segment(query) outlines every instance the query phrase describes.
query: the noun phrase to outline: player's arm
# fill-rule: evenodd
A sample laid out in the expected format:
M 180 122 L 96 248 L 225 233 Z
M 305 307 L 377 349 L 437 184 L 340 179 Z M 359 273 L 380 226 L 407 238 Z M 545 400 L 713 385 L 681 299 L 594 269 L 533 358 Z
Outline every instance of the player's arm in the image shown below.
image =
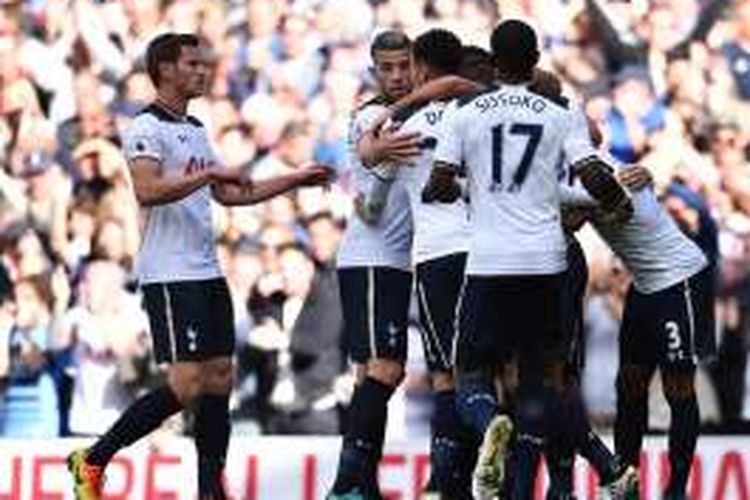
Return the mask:
M 579 183 L 574 183 L 571 185 L 564 183 L 559 184 L 560 204 L 564 207 L 568 208 L 577 207 L 581 208 L 586 207 L 595 207 L 599 204 L 584 187 Z
M 162 167 L 160 161 L 145 156 L 136 158 L 130 161 L 131 174 L 136 198 L 141 206 L 150 206 L 166 204 L 181 200 L 206 185 L 219 179 L 228 181 L 232 180 L 237 176 L 223 168 L 220 173 L 209 169 L 190 173 L 185 175 L 173 177 L 167 177 L 162 174 Z
M 597 201 L 602 209 L 615 215 L 620 220 L 627 220 L 633 215 L 633 207 L 632 202 L 625 189 L 618 181 L 611 166 L 597 156 L 592 156 L 577 163 L 574 167 L 584 187 Z
M 460 185 L 457 181 L 459 166 L 441 161 L 436 161 L 434 165 L 429 178 L 422 191 L 421 199 L 423 203 L 432 203 L 436 202 L 445 203 L 452 203 L 458 200 L 462 194 L 462 190 Z
M 363 133 L 356 143 L 356 153 L 365 167 L 371 168 L 383 162 L 402 163 L 407 163 L 421 152 L 419 147 L 421 136 L 418 132 L 402 133 L 398 132 L 397 124 L 380 129 L 370 129 Z
M 654 185 L 654 179 L 652 174 L 646 167 L 639 165 L 629 165 L 619 169 L 617 172 L 617 177 L 619 182 L 631 191 L 635 192 L 647 187 L 650 187 Z
M 161 126 L 148 118 L 136 118 L 124 138 L 124 151 L 130 167 L 134 192 L 138 203 L 143 206 L 150 206 L 166 204 L 178 201 L 188 196 L 197 190 L 213 182 L 239 182 L 242 174 L 236 170 L 223 168 L 203 169 L 180 175 L 170 176 L 164 175 L 163 160 L 167 155 L 167 148 L 160 138 Z
M 222 182 L 212 185 L 212 196 L 219 203 L 226 206 L 249 205 L 259 203 L 299 187 L 322 185 L 327 184 L 333 178 L 333 170 L 323 165 L 315 165 L 310 167 L 301 168 L 291 173 L 264 180 L 256 181 L 245 179 L 238 183 L 232 182 Z
M 463 191 L 458 181 L 459 173 L 464 172 L 464 134 L 467 130 L 462 124 L 463 117 L 460 111 L 456 110 L 444 112 L 438 131 L 437 147 L 433 156 L 434 160 L 430 176 L 421 193 L 421 198 L 423 203 L 439 202 L 444 203 L 453 203 L 462 197 Z
M 462 95 L 475 93 L 487 90 L 486 86 L 459 76 L 451 75 L 447 75 L 429 81 L 418 87 L 408 94 L 389 106 L 386 111 L 379 116 L 371 126 L 372 130 L 380 130 L 388 120 L 393 118 L 399 112 L 414 106 L 417 106 L 435 100 L 456 97 Z
M 632 216 L 633 210 L 632 202 L 625 189 L 617 180 L 614 168 L 602 159 L 594 145 L 589 122 L 582 110 L 577 108 L 568 110 L 563 148 L 565 157 L 571 160 L 571 168 L 577 175 L 584 187 L 599 204 L 601 209 L 614 215 L 619 220 L 627 220 Z
M 444 99 L 483 91 L 487 88 L 486 86 L 459 76 L 451 75 L 446 75 L 429 81 L 418 87 L 408 94 L 389 106 L 388 110 L 392 115 L 404 109 L 432 101 L 438 99 Z

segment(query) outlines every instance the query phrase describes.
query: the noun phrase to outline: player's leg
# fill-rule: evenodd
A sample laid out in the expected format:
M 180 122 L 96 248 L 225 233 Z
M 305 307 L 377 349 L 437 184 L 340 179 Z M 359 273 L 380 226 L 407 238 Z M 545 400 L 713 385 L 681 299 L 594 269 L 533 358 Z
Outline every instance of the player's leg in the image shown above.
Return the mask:
M 222 482 L 222 473 L 224 469 L 231 430 L 229 411 L 229 400 L 232 388 L 233 377 L 232 356 L 235 344 L 233 312 L 231 299 L 225 279 L 209 280 L 201 289 L 204 305 L 202 309 L 206 315 L 198 333 L 202 355 L 209 359 L 201 364 L 205 378 L 203 393 L 195 406 L 194 433 L 197 456 L 199 497 L 202 500 L 221 500 L 226 498 Z M 196 310 L 202 307 L 196 304 Z
M 476 447 L 473 430 L 461 422 L 456 406 L 451 354 L 455 332 L 456 311 L 463 281 L 466 254 L 453 254 L 417 265 L 416 280 L 416 290 L 419 308 L 419 317 L 426 360 L 434 393 L 434 409 L 431 424 L 431 457 L 432 467 L 431 486 L 447 498 L 458 499 L 471 498 L 471 474 Z
M 565 377 L 565 386 L 562 393 L 561 408 L 563 418 L 568 424 L 559 435 L 561 439 L 548 442 L 545 452 L 550 480 L 547 498 L 565 498 L 573 494 L 573 473 L 574 459 L 577 449 L 584 444 L 586 436 L 590 430 L 585 407 L 579 391 L 578 380 L 584 354 L 583 302 L 588 280 L 588 269 L 584 251 L 573 235 L 569 235 L 566 254 L 568 266 L 563 278 L 561 298 L 561 316 L 567 363 Z
M 649 297 L 639 293 L 631 286 L 626 298 L 624 311 L 619 336 L 619 352 L 620 364 L 616 380 L 617 410 L 614 439 L 616 452 L 622 468 L 635 470 L 639 468 L 641 446 L 648 424 L 648 395 L 650 383 L 656 368 L 658 357 L 658 332 L 654 331 L 653 317 L 655 310 Z M 624 487 L 637 489 L 637 483 Z M 612 485 L 618 489 L 621 485 Z
M 476 467 L 473 473 L 474 488 L 478 498 L 495 498 L 501 489 L 505 478 L 505 460 L 512 431 L 512 424 L 507 416 L 501 415 L 494 378 L 496 365 L 507 359 L 499 347 L 506 345 L 497 334 L 504 309 L 499 308 L 495 279 L 482 277 L 467 276 L 459 303 L 458 333 L 453 347 L 456 376 L 456 403 L 461 420 L 473 429 L 480 442 Z
M 660 293 L 661 331 L 660 367 L 663 384 L 663 391 L 670 408 L 671 419 L 669 433 L 669 456 L 671 475 L 664 497 L 670 499 L 686 499 L 686 488 L 699 431 L 700 420 L 695 388 L 695 377 L 697 356 L 696 349 L 696 340 L 713 333 L 712 322 L 705 310 L 712 307 L 712 300 L 705 300 L 705 284 L 701 281 L 709 278 L 706 271 Z M 697 330 L 700 328 L 712 328 L 707 332 Z
M 346 332 L 348 337 L 350 356 L 354 361 L 365 366 L 365 376 L 355 389 L 349 409 L 336 480 L 333 489 L 333 495 L 343 495 L 354 490 L 377 498 L 377 467 L 382 451 L 386 425 L 388 401 L 404 376 L 403 368 L 406 357 L 406 335 L 409 301 L 411 293 L 411 273 L 391 268 L 353 268 L 339 270 L 339 280 Z
M 68 459 L 69 468 L 76 478 L 76 497 L 86 500 L 99 498 L 101 494 L 101 479 L 104 469 L 115 454 L 121 449 L 130 445 L 159 427 L 164 420 L 181 410 L 192 406 L 199 397 L 203 389 L 203 375 L 200 363 L 195 360 L 190 341 L 189 327 L 192 323 L 193 313 L 186 298 L 190 293 L 183 283 L 151 284 L 143 287 L 144 301 L 150 322 L 154 354 L 157 363 L 171 363 L 168 369 L 167 384 L 153 390 L 139 399 L 128 408 L 108 431 L 88 449 L 75 451 Z
M 502 296 L 504 321 L 501 326 L 511 331 L 517 345 L 519 382 L 514 415 L 516 438 L 512 449 L 514 478 L 510 486 L 511 498 L 525 499 L 531 497 L 539 458 L 548 437 L 554 434 L 554 415 L 559 414 L 559 392 L 562 388 L 564 361 L 564 351 L 561 314 L 561 276 L 521 276 L 505 279 Z

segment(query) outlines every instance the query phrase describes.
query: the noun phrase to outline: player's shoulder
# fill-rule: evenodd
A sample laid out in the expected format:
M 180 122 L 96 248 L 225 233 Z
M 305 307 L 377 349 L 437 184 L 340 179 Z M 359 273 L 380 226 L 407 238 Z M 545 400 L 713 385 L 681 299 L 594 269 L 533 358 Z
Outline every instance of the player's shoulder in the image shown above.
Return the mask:
M 395 122 L 405 124 L 410 121 L 419 120 L 426 120 L 431 126 L 439 121 L 441 115 L 449 101 L 436 100 L 428 102 L 413 105 L 399 110 L 393 114 L 392 119 Z
M 564 111 L 570 111 L 572 107 L 571 100 L 565 96 L 560 94 L 550 94 L 542 91 L 531 86 L 526 88 L 527 92 L 535 96 L 543 99 L 547 102 L 553 105 L 554 109 L 558 109 Z
M 377 96 L 362 104 L 352 113 L 350 123 L 350 136 L 354 137 L 358 137 L 366 130 L 367 130 L 374 121 L 379 118 L 386 109 L 388 102 L 383 96 Z
M 499 87 L 493 85 L 482 90 L 470 93 L 465 94 L 458 97 L 454 100 L 456 109 L 459 110 L 474 102 L 480 98 L 489 95 L 498 91 Z
M 378 94 L 371 98 L 366 100 L 357 107 L 355 114 L 366 110 L 371 107 L 376 107 L 380 108 L 388 106 L 390 103 L 389 99 L 383 94 Z
M 185 124 L 200 128 L 205 127 L 199 119 L 192 115 L 187 115 L 183 118 L 176 116 L 155 103 L 152 103 L 147 105 L 139 111 L 133 121 L 152 124 L 162 124 L 166 123 Z

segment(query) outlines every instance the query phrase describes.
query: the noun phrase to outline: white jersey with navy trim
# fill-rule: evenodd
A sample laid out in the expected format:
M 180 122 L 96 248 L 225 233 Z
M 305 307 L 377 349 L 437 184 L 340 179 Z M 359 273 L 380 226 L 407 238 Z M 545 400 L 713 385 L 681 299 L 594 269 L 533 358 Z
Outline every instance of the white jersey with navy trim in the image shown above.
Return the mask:
M 337 268 L 366 267 L 388 267 L 410 271 L 411 265 L 412 222 L 408 197 L 402 181 L 396 178 L 388 194 L 387 202 L 379 219 L 375 224 L 369 225 L 362 221 L 356 213 L 352 214 L 347 223 L 347 229 L 339 248 L 337 259 Z M 363 165 L 356 152 L 356 144 L 374 122 L 386 109 L 382 104 L 374 103 L 366 105 L 356 113 L 351 124 L 349 134 L 349 160 L 357 193 L 368 193 L 376 177 Z
M 470 231 L 467 204 L 463 198 L 451 204 L 435 203 L 423 203 L 421 197 L 422 190 L 430 176 L 433 165 L 433 158 L 438 139 L 441 134 L 441 125 L 443 117 L 456 111 L 456 104 L 436 101 L 421 108 L 404 114 L 400 132 L 405 133 L 417 132 L 421 134 L 423 151 L 414 161 L 413 166 L 405 166 L 400 169 L 398 175 L 402 178 L 407 191 L 411 208 L 414 230 L 412 253 L 415 264 L 452 254 L 468 252 Z M 399 116 L 395 116 L 394 121 L 401 121 Z
M 683 233 L 659 201 L 651 187 L 645 187 L 637 191 L 630 191 L 634 212 L 630 220 L 624 223 L 618 223 L 609 221 L 602 217 L 594 217 L 590 221 L 597 232 L 631 272 L 636 290 L 644 294 L 655 293 L 666 289 L 698 273 L 708 265 L 708 261 L 701 249 Z M 565 182 L 569 187 L 565 188 L 568 193 L 567 200 L 575 200 L 571 204 L 582 204 L 586 201 L 587 193 L 577 180 L 571 182 L 571 177 L 567 175 Z M 620 163 L 608 156 L 607 163 L 617 168 L 623 168 Z M 588 197 L 588 204 L 595 205 L 596 201 Z
M 562 272 L 566 267 L 566 246 L 560 222 L 560 200 L 557 169 L 561 154 L 576 162 L 596 154 L 590 139 L 587 126 L 581 113 L 563 98 L 554 100 L 535 94 L 522 85 L 506 85 L 501 88 L 459 100 L 459 109 L 444 120 L 443 133 L 438 141 L 435 160 L 466 168 L 469 188 L 471 237 L 467 269 L 468 275 L 547 275 Z
M 211 279 L 222 275 L 216 251 L 213 229 L 210 186 L 204 186 L 178 201 L 142 208 L 145 212 L 145 226 L 135 268 L 136 277 L 142 283 L 168 282 Z M 138 158 L 149 158 L 159 162 L 164 177 L 178 177 L 197 170 L 212 168 L 217 164 L 204 127 L 197 119 L 190 117 L 181 118 L 153 103 L 143 110 L 134 120 L 124 136 L 124 151 L 130 164 Z

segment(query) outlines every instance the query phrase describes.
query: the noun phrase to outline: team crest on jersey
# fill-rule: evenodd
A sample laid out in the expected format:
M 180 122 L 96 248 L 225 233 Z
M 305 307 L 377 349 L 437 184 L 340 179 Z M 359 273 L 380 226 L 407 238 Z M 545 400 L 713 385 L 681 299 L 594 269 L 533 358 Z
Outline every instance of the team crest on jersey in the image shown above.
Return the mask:
M 188 140 L 188 136 L 183 134 L 179 134 L 177 137 L 180 143 L 186 143 Z

